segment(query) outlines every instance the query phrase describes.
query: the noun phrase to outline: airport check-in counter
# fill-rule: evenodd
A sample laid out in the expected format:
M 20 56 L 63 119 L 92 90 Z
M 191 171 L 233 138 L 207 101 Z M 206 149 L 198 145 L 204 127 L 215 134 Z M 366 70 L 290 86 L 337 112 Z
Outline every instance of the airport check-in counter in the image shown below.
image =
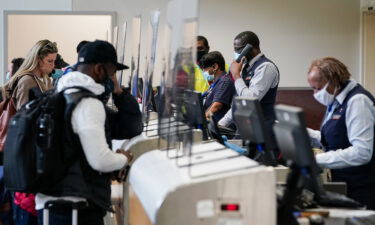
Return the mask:
M 166 141 L 157 137 L 157 130 L 158 124 L 157 120 L 152 120 L 148 124 L 143 134 L 130 140 L 121 147 L 129 149 L 134 153 L 134 163 L 130 177 L 134 177 L 130 181 L 132 186 L 130 189 L 127 181 L 124 185 L 119 184 L 114 188 L 115 202 L 122 202 L 124 210 L 123 215 L 124 224 L 190 224 L 185 222 L 193 218 L 197 219 L 192 224 L 247 224 L 248 212 L 240 206 L 248 201 L 252 201 L 261 215 L 271 215 L 269 211 L 261 210 L 269 208 L 255 200 L 236 201 L 241 197 L 242 191 L 246 185 L 230 190 L 234 193 L 240 193 L 236 196 L 224 198 L 217 193 L 207 195 L 209 199 L 205 201 L 205 195 L 201 195 L 199 189 L 206 190 L 216 189 L 224 184 L 229 187 L 228 182 L 242 180 L 247 176 L 253 183 L 257 183 L 257 178 L 253 173 L 263 167 L 258 165 L 251 169 L 240 168 L 235 172 L 231 171 L 227 172 L 212 171 L 206 170 L 207 174 L 203 176 L 195 176 L 198 167 L 193 166 L 187 171 L 187 157 L 176 159 L 172 154 L 176 154 L 176 150 L 151 151 L 155 149 L 165 149 L 167 145 Z M 208 142 L 202 143 L 202 135 L 200 130 L 193 131 L 195 144 L 193 150 L 192 162 L 200 159 L 200 163 L 208 160 L 214 165 L 218 163 L 217 167 L 222 168 L 229 164 L 221 165 L 223 158 L 230 158 L 238 156 L 234 151 L 227 149 L 215 142 Z M 276 183 L 285 183 L 289 168 L 281 166 L 274 168 L 273 183 L 268 183 L 264 185 L 275 188 Z M 163 185 L 167 185 L 163 189 L 165 193 L 155 197 L 158 203 L 153 203 L 143 197 L 148 191 L 156 190 Z M 151 183 L 141 181 L 136 177 L 143 173 L 145 179 L 149 170 L 162 172 L 158 175 L 154 174 L 149 177 Z M 241 209 L 237 212 L 221 211 L 222 205 L 236 206 L 237 202 Z M 346 192 L 345 184 L 328 184 L 343 194 Z M 337 224 L 345 217 L 331 217 L 331 224 Z M 206 217 L 200 211 L 205 209 L 205 204 L 212 212 Z M 241 185 L 245 182 L 250 187 L 249 191 L 260 191 L 246 181 L 240 181 Z M 178 215 L 180 219 L 169 222 L 169 216 Z M 276 202 L 275 190 L 268 190 L 270 194 Z M 180 123 L 179 132 L 183 133 L 184 129 L 189 130 Z M 182 199 L 185 203 L 189 202 L 190 208 L 183 204 L 178 202 Z M 149 152 L 154 156 L 145 156 L 147 160 L 141 157 Z M 172 131 L 162 124 L 162 130 Z M 149 164 L 157 167 L 153 168 L 145 166 Z M 213 145 L 222 150 L 212 149 Z M 232 199 L 235 201 L 221 201 L 226 199 Z M 259 219 L 264 225 L 269 223 Z M 170 166 L 165 167 L 161 164 L 166 163 Z M 155 192 L 145 196 L 159 194 Z M 142 172 L 142 167 L 149 168 Z M 247 157 L 239 157 L 247 161 Z M 175 179 L 167 179 L 176 175 Z M 238 164 L 237 159 L 232 162 Z M 175 186 L 169 186 L 172 182 Z M 174 122 L 171 127 L 178 123 Z M 138 162 L 138 157 L 142 162 Z M 206 172 L 202 170 L 202 175 Z M 254 214 L 250 214 L 254 219 Z M 121 192 L 122 187 L 124 196 Z M 272 222 L 268 224 L 276 224 Z
M 157 114 L 151 112 L 150 116 L 151 120 L 145 125 L 143 133 L 129 140 L 117 140 L 113 141 L 113 149 L 119 149 L 130 150 L 133 154 L 134 157 L 133 160 L 134 161 L 142 154 L 151 150 L 158 149 L 164 149 L 167 147 L 174 147 L 172 146 L 167 146 L 166 138 L 159 138 L 158 128 L 159 124 L 157 118 Z M 172 121 L 168 123 L 169 121 L 160 124 L 161 126 L 160 133 L 173 139 L 177 132 L 179 133 L 181 139 L 183 139 L 183 135 L 187 134 L 191 130 L 188 126 L 181 122 Z M 192 129 L 192 139 L 194 143 L 198 143 L 202 142 L 202 131 L 198 129 Z M 180 144 L 177 139 L 177 144 Z
M 155 149 L 164 149 L 168 147 L 178 147 L 177 144 L 181 144 L 181 142 L 177 142 L 174 146 L 167 146 L 167 140 L 159 138 L 158 133 L 158 120 L 154 119 L 149 121 L 142 134 L 135 137 L 129 140 L 114 140 L 112 143 L 114 149 L 119 149 L 130 150 L 133 154 L 133 162 L 137 160 L 139 157 L 145 153 Z M 127 222 L 124 224 L 129 224 L 127 223 L 129 216 L 128 212 L 129 206 L 129 199 L 132 198 L 131 193 L 129 197 L 129 191 L 128 182 L 126 181 L 122 183 L 113 182 L 112 187 L 112 202 L 115 207 L 116 211 L 116 215 L 107 216 L 106 220 L 106 224 L 111 225 L 115 225 L 116 224 L 114 216 L 119 217 L 116 219 L 118 222 L 122 220 Z M 173 122 L 169 126 L 167 123 L 161 124 L 162 129 L 161 130 L 163 134 L 167 134 L 171 136 L 171 137 L 175 135 L 177 125 L 179 126 L 178 129 L 179 134 L 183 137 L 183 135 L 187 134 L 190 130 L 186 125 L 182 123 Z M 198 129 L 192 129 L 192 139 L 194 143 L 198 143 L 202 142 L 202 131 Z M 150 118 L 156 118 L 155 114 L 154 116 Z
M 129 182 L 132 190 L 135 194 L 131 200 L 129 212 L 130 216 L 129 224 L 151 224 L 176 225 L 193 224 L 197 225 L 210 224 L 236 224 L 271 225 L 276 224 L 276 207 L 275 174 L 273 168 L 262 166 L 247 157 L 240 156 L 235 152 L 215 142 L 206 143 L 193 145 L 191 156 L 183 156 L 181 152 L 174 149 L 166 151 L 155 150 L 145 153 L 134 162 L 130 172 Z

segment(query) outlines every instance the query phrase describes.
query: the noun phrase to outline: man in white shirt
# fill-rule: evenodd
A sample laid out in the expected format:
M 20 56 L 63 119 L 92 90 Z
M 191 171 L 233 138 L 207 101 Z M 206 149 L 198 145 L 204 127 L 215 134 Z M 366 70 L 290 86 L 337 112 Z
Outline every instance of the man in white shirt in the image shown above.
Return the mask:
M 87 224 L 104 225 L 103 218 L 107 211 L 111 210 L 110 193 L 111 178 L 114 171 L 122 170 L 132 159 L 131 153 L 120 150 L 113 152 L 110 148 L 112 138 L 129 138 L 142 132 L 143 127 L 140 110 L 136 101 L 130 94 L 126 94 L 120 87 L 114 74 L 118 70 L 127 69 L 125 65 L 118 63 L 115 49 L 110 43 L 97 40 L 84 46 L 79 53 L 77 66 L 77 70 L 62 77 L 58 82 L 57 91 L 61 91 L 66 88 L 79 86 L 85 88 L 98 96 L 104 94 L 109 78 L 114 82 L 113 98 L 118 109 L 118 113 L 108 111 L 103 102 L 98 98 L 88 97 L 81 100 L 73 110 L 70 122 L 72 131 L 78 138 L 79 142 L 74 145 L 74 149 L 78 152 L 79 157 L 71 167 L 66 176 L 47 194 L 38 193 L 36 197 L 36 208 L 38 212 L 38 223 L 43 225 L 43 207 L 47 201 L 59 199 L 74 201 L 87 201 L 89 206 L 78 211 L 78 224 Z M 70 224 L 71 218 L 71 208 L 50 210 L 50 224 L 59 225 Z M 75 93 L 78 89 L 69 89 L 65 92 Z M 121 124 L 121 127 L 115 126 Z
M 260 49 L 260 42 L 258 37 L 254 32 L 248 31 L 244 31 L 236 36 L 234 40 L 234 57 L 237 59 L 247 44 L 250 44 L 252 47 L 248 54 L 243 57 L 240 63 L 237 63 L 235 59 L 231 64 L 230 71 L 234 82 L 237 95 L 247 97 L 258 99 L 264 116 L 266 132 L 270 137 L 271 143 L 269 143 L 272 149 L 266 149 L 273 152 L 276 159 L 278 150 L 277 152 L 276 142 L 273 134 L 272 127 L 275 120 L 274 106 L 276 99 L 277 90 L 280 78 L 279 71 L 276 65 L 263 54 Z M 232 107 L 218 123 L 218 125 L 228 127 L 233 123 L 233 113 L 235 110 L 233 103 Z M 249 158 L 254 158 L 258 152 L 255 147 L 255 145 L 251 145 L 248 154 Z
M 271 127 L 275 119 L 275 116 L 273 108 L 275 100 L 280 77 L 278 69 L 275 64 L 262 53 L 260 49 L 260 41 L 256 34 L 250 31 L 246 31 L 237 35 L 234 40 L 234 45 L 235 57 L 236 59 L 247 44 L 252 45 L 252 48 L 248 55 L 245 56 L 240 63 L 233 61 L 230 68 L 230 71 L 235 82 L 235 86 L 237 95 L 246 97 L 257 98 L 260 102 L 265 118 L 267 124 Z M 232 113 L 232 109 L 226 113 L 223 119 L 219 120 L 219 125 L 224 126 L 229 126 L 232 121 L 233 123 Z

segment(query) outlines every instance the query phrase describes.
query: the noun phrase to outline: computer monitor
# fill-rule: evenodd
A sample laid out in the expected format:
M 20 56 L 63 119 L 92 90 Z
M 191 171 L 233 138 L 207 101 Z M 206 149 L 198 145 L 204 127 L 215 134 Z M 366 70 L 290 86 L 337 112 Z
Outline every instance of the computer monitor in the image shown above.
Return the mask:
M 320 169 L 317 164 L 312 150 L 311 141 L 307 131 L 304 117 L 304 113 L 302 109 L 298 107 L 283 105 L 277 105 L 275 108 L 276 117 L 278 122 L 274 127 L 274 131 L 279 149 L 284 159 L 290 162 L 291 171 L 288 177 L 286 188 L 278 215 L 286 223 L 279 223 L 282 224 L 289 224 L 292 217 L 292 208 L 296 201 L 297 195 L 301 195 L 302 189 L 307 189 L 314 193 L 314 199 L 319 205 L 324 206 L 347 207 L 352 208 L 361 207 L 361 204 L 342 195 L 325 191 L 320 179 Z
M 184 104 L 183 108 L 185 108 L 185 110 L 183 114 L 185 121 L 190 127 L 198 129 L 201 129 L 203 134 L 203 140 L 207 140 L 208 138 L 208 131 L 207 122 L 205 117 L 205 113 L 203 109 L 203 98 L 201 94 L 201 93 L 195 91 L 189 90 L 185 90 L 184 97 Z
M 280 104 L 275 107 L 275 112 L 278 123 L 274 127 L 274 131 L 277 143 L 278 143 L 279 149 L 284 159 L 292 163 L 294 167 L 301 169 L 309 174 L 311 178 L 309 183 L 313 192 L 319 196 L 321 196 L 324 191 L 320 179 L 320 169 L 317 164 L 312 149 L 310 137 L 307 132 L 303 109 L 302 108 Z
M 258 99 L 254 98 L 242 97 L 236 97 L 234 102 L 235 106 L 234 114 L 234 118 L 241 137 L 244 140 L 250 141 L 250 145 L 252 144 L 256 144 L 261 156 L 259 159 L 263 164 L 267 165 L 276 166 L 277 164 L 276 155 L 274 151 L 276 148 L 275 141 L 271 137 L 270 132 L 272 132 L 272 128 L 267 128 L 263 114 Z
M 211 138 L 216 139 L 220 144 L 225 145 L 225 142 L 223 138 L 220 130 L 218 125 L 218 121 L 212 116 L 209 118 L 208 129 L 209 133 Z

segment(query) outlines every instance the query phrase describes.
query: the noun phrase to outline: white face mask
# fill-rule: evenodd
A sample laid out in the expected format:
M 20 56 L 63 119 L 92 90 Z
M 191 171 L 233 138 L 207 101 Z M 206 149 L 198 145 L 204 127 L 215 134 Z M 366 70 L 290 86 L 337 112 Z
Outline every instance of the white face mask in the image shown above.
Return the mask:
M 241 55 L 238 53 L 234 52 L 234 60 L 238 60 L 236 59 Z
M 210 75 L 208 71 L 206 71 L 203 73 L 204 79 L 206 79 L 208 81 L 213 81 L 214 79 L 214 75 Z
M 327 89 L 329 83 L 328 83 L 323 87 L 324 88 L 318 91 L 319 92 L 314 93 L 314 98 L 320 103 L 326 106 L 330 105 L 334 100 L 335 98 L 334 94 L 332 94 L 328 93 L 326 89 Z

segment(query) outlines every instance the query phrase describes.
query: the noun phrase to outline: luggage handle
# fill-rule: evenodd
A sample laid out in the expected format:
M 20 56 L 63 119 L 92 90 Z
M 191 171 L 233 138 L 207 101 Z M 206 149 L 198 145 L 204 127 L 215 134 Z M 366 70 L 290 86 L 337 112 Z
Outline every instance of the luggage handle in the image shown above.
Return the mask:
M 74 201 L 63 200 L 59 199 L 61 200 L 55 200 L 47 201 L 44 206 L 43 217 L 43 225 L 49 225 L 49 210 L 55 207 L 62 207 L 71 206 L 72 208 L 72 225 L 78 225 L 78 210 L 83 208 L 88 207 L 88 202 L 84 201 L 72 202 Z

